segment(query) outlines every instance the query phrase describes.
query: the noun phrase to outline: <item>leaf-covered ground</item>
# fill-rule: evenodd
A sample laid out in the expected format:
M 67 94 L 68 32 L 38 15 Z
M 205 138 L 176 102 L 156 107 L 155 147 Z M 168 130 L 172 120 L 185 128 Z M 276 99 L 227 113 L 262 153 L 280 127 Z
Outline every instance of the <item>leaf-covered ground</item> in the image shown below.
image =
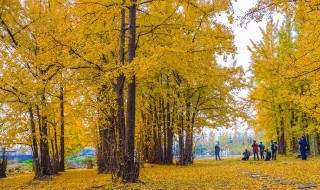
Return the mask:
M 164 166 L 156 165 L 153 167 L 147 164 L 146 167 L 141 169 L 140 178 L 142 182 L 134 184 L 123 184 L 119 183 L 115 184 L 111 184 L 111 176 L 107 174 L 97 174 L 96 169 L 79 169 L 69 170 L 53 177 L 49 180 L 40 181 L 32 180 L 33 176 L 29 174 L 9 177 L 5 179 L 0 179 L 0 189 L 95 189 L 188 189 L 302 189 L 309 188 L 320 189 L 320 157 L 312 157 L 307 161 L 303 161 L 299 159 L 291 157 L 281 157 L 276 161 L 267 162 L 265 161 L 241 161 L 239 158 L 235 159 L 225 159 L 220 161 L 216 161 L 212 159 L 196 160 L 195 164 L 191 166 Z

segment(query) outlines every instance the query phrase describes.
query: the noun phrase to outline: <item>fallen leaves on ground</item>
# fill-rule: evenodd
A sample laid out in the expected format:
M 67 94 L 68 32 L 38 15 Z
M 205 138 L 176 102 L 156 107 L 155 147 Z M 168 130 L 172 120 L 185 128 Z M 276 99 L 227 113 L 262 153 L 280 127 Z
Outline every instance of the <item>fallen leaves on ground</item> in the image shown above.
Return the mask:
M 251 189 L 295 189 L 320 188 L 320 157 L 311 157 L 306 161 L 291 157 L 279 157 L 278 160 L 269 162 L 263 161 L 241 161 L 240 158 L 229 158 L 219 161 L 211 159 L 196 160 L 194 165 L 186 166 L 176 166 L 156 165 L 152 167 L 148 165 L 140 170 L 140 179 L 142 183 L 127 184 L 117 183 L 115 184 L 111 182 L 111 176 L 108 174 L 97 174 L 96 169 L 76 169 L 63 172 L 58 175 L 52 176 L 52 180 L 32 180 L 33 175 L 28 174 L 9 177 L 4 179 L 0 179 L 0 189 L 65 189 L 158 189 Z

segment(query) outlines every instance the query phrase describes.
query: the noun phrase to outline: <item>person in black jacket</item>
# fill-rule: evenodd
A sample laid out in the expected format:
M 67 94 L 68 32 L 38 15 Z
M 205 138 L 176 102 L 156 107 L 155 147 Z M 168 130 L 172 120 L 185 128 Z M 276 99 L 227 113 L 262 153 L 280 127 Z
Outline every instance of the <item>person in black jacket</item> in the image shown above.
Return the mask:
M 277 148 L 277 142 L 272 142 L 271 147 L 272 160 L 276 160 L 277 150 L 278 146 Z
M 270 161 L 271 157 L 271 152 L 267 149 L 264 151 L 266 152 L 266 156 L 265 161 Z
M 258 147 L 259 147 L 260 154 L 260 158 L 263 159 L 266 157 L 264 155 L 265 147 L 261 141 Z
M 219 157 L 219 160 L 221 160 L 220 155 L 220 148 L 218 144 L 216 144 L 215 147 L 215 156 L 217 161 Z

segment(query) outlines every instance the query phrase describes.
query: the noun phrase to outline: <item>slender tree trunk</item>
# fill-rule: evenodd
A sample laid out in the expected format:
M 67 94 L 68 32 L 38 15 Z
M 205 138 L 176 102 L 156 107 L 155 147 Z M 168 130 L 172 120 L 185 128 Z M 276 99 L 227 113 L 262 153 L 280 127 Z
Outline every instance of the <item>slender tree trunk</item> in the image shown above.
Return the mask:
M 192 163 L 192 136 L 191 117 L 190 113 L 191 105 L 190 100 L 188 97 L 186 104 L 186 133 L 185 150 L 185 164 L 188 165 Z
M 54 127 L 54 145 L 53 149 L 57 150 L 56 151 L 54 158 L 54 168 L 55 172 L 61 171 L 60 170 L 59 155 L 58 145 L 57 138 L 57 128 L 56 130 L 57 126 L 55 124 Z
M 183 132 L 184 130 L 184 126 L 183 117 L 181 116 L 179 116 L 180 124 L 180 126 L 178 130 L 179 140 L 180 157 L 180 160 L 179 161 L 181 165 L 185 165 L 185 155 L 184 140 L 184 136 Z
M 29 112 L 30 122 L 32 137 L 32 145 L 34 165 L 35 174 L 35 178 L 38 178 L 40 174 L 40 165 L 39 161 L 38 148 L 36 136 L 36 127 L 35 125 L 33 112 L 32 107 L 29 107 Z
M 167 153 L 166 159 L 167 157 L 167 164 L 172 164 L 173 162 L 172 148 L 173 146 L 173 134 L 172 127 L 173 123 L 174 122 L 170 123 L 171 120 L 170 115 L 170 104 L 171 103 L 167 102 L 167 147 L 166 151 L 167 149 L 166 155 Z M 174 117 L 172 117 L 172 121 L 174 121 Z
M 65 171 L 65 140 L 64 121 L 64 91 L 63 87 L 60 87 L 60 121 L 60 157 L 59 170 L 61 171 Z
M 316 134 L 316 149 L 317 149 L 316 153 L 319 154 L 320 154 L 320 134 L 318 131 Z
M 44 157 L 43 158 L 44 151 L 44 147 L 43 142 L 44 142 L 43 138 L 44 138 L 42 130 L 42 122 L 40 112 L 40 108 L 37 104 L 36 108 L 37 112 L 38 124 L 40 135 L 40 157 L 41 155 L 40 164 L 40 171 L 39 178 L 43 177 L 44 173 L 44 166 L 45 168 L 43 159 Z
M 133 182 L 137 180 L 138 176 L 136 174 L 139 172 L 135 170 L 134 150 L 135 151 L 134 139 L 135 133 L 135 123 L 136 101 L 136 76 L 132 76 L 128 85 L 128 89 L 127 110 L 127 115 L 126 138 L 126 142 L 127 147 L 126 152 L 127 157 L 126 166 L 125 177 L 125 181 L 129 182 Z M 136 41 L 136 0 L 130 0 L 131 4 L 129 7 L 129 29 L 128 52 L 128 59 L 129 65 L 135 57 L 136 44 L 135 39 Z
M 0 178 L 5 178 L 6 176 L 7 160 L 6 155 L 6 151 L 5 147 L 2 147 L 2 162 L 0 164 Z
M 167 128 L 166 115 L 165 111 L 166 112 L 164 101 L 164 100 L 161 101 L 162 113 L 162 121 L 163 131 L 162 129 L 163 133 L 163 145 L 164 149 L 163 151 L 164 163 L 167 163 L 168 158 L 167 157 Z

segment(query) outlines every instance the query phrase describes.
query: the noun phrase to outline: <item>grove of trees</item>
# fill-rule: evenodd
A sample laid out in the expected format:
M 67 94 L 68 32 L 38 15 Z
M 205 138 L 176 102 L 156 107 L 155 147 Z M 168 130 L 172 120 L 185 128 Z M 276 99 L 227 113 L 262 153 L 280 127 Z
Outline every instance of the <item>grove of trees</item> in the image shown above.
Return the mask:
M 250 18 L 262 19 L 263 14 L 268 15 L 272 14 L 276 12 L 280 12 L 285 16 L 285 21 L 279 23 L 271 19 L 268 23 L 266 28 L 261 30 L 263 34 L 263 39 L 258 43 L 253 43 L 253 48 L 249 48 L 252 53 L 253 89 L 250 96 L 257 112 L 257 116 L 252 122 L 257 130 L 265 130 L 269 138 L 273 138 L 278 142 L 280 154 L 299 151 L 298 139 L 305 135 L 314 148 L 313 153 L 320 154 L 320 133 L 319 129 L 320 109 L 320 88 L 319 39 L 320 29 L 318 25 L 320 1 L 272 1 L 259 1 L 257 5 L 248 12 L 246 16 Z
M 139 174 L 139 160 L 162 164 L 173 164 L 172 150 L 174 138 L 178 138 L 180 153 L 180 165 L 188 165 L 193 163 L 193 131 L 202 127 L 229 126 L 245 113 L 235 95 L 244 85 L 242 67 L 224 67 L 217 63 L 218 57 L 226 57 L 235 53 L 232 31 L 225 25 L 217 21 L 217 16 L 223 12 L 231 15 L 232 9 L 229 0 L 207 1 L 190 0 L 186 1 L 127 0 L 60 0 L 56 1 L 48 0 L 3 0 L 0 5 L 0 53 L 1 65 L 0 80 L 1 112 L 0 138 L 1 146 L 6 147 L 16 144 L 25 144 L 31 146 L 33 151 L 35 177 L 41 179 L 46 176 L 65 170 L 64 157 L 78 148 L 89 144 L 98 148 L 98 173 L 112 173 L 113 181 L 137 182 Z

